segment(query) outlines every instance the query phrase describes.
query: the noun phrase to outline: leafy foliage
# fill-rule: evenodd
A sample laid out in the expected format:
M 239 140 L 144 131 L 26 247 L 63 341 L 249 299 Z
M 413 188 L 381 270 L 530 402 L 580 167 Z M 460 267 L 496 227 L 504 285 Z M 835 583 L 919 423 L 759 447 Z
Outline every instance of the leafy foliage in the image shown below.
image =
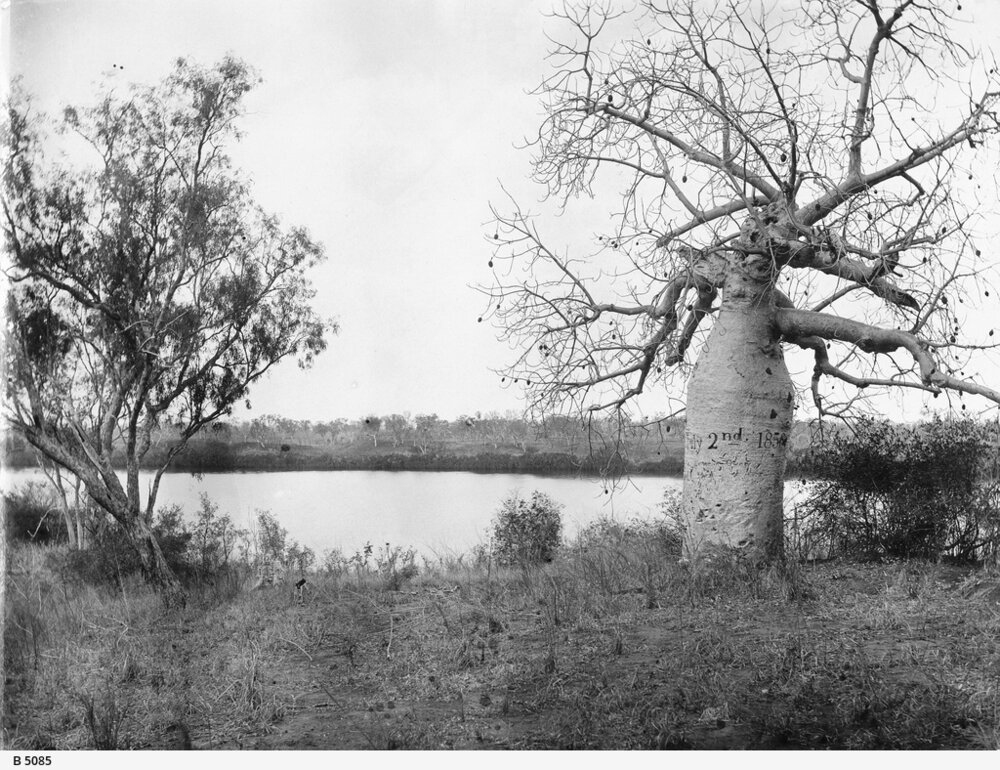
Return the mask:
M 202 493 L 200 499 L 201 506 L 197 515 L 190 545 L 193 560 L 203 574 L 212 574 L 229 566 L 234 551 L 239 541 L 247 535 L 246 531 L 236 527 L 228 514 L 219 514 L 218 505 L 211 500 L 207 494 Z
M 816 466 L 825 479 L 808 484 L 808 498 L 801 508 L 813 547 L 831 555 L 852 555 L 914 557 L 950 556 L 965 560 L 994 559 L 1000 550 L 1000 460 L 995 427 L 970 419 L 935 419 L 911 427 L 866 417 L 852 424 L 852 431 L 837 432 L 816 450 Z
M 68 552 L 64 567 L 69 575 L 90 584 L 120 586 L 130 577 L 142 574 L 144 566 L 134 545 L 123 531 L 114 525 L 108 516 L 95 519 L 89 547 Z M 197 576 L 195 565 L 188 556 L 188 547 L 193 536 L 185 524 L 182 511 L 178 505 L 160 508 L 154 517 L 152 529 L 167 564 L 174 574 L 184 581 Z
M 417 575 L 419 570 L 415 562 L 417 554 L 415 549 L 411 547 L 405 549 L 399 546 L 392 546 L 386 542 L 376 555 L 376 564 L 385 586 L 388 590 L 397 591 L 406 583 Z
M 499 564 L 520 565 L 552 561 L 560 544 L 562 527 L 561 514 L 562 506 L 543 493 L 536 490 L 532 492 L 530 500 L 526 500 L 513 493 L 503 501 L 493 523 L 493 553 Z
M 256 556 L 256 560 L 267 561 L 283 561 L 285 555 L 287 538 L 287 530 L 279 524 L 273 514 L 265 511 L 258 511 L 256 519 L 256 529 L 251 534 L 253 551 Z
M 236 527 L 229 514 L 221 513 L 216 503 L 203 493 L 200 508 L 192 518 L 186 517 L 181 507 L 176 505 L 160 508 L 154 518 L 152 530 L 169 567 L 184 583 L 193 584 L 236 573 L 242 567 L 268 560 L 302 571 L 308 570 L 316 559 L 312 550 L 288 538 L 288 533 L 269 512 L 259 511 L 252 531 Z M 119 585 L 128 578 L 142 573 L 143 565 L 128 537 L 105 516 L 96 520 L 89 549 L 67 552 L 64 568 L 69 575 L 95 585 Z
M 62 522 L 54 515 L 53 508 L 49 501 L 51 494 L 45 490 L 40 483 L 32 482 L 21 488 L 4 493 L 3 500 L 5 535 L 8 541 L 31 541 L 39 543 L 54 542 L 65 539 L 65 528 L 61 526 Z
M 28 97 L 15 88 L 2 129 L 5 152 L 2 176 L 4 242 L 12 288 L 7 297 L 6 354 L 8 363 L 7 402 L 11 427 L 52 462 L 81 478 L 90 497 L 119 522 L 150 575 L 165 586 L 171 583 L 159 553 L 139 521 L 153 514 L 159 477 L 188 440 L 247 396 L 251 384 L 285 357 L 307 366 L 325 347 L 324 333 L 334 328 L 310 307 L 315 293 L 305 273 L 324 258 L 323 248 L 301 227 L 286 228 L 253 200 L 248 180 L 233 167 L 228 148 L 239 139 L 244 100 L 259 78 L 244 62 L 228 56 L 210 69 L 180 59 L 164 81 L 152 87 L 106 88 L 92 107 L 65 107 L 57 133 L 91 153 L 59 156 L 45 132 L 46 119 L 33 111 Z M 141 500 L 137 473 L 150 448 L 152 432 L 168 424 L 175 429 L 171 443 L 156 461 L 156 480 Z M 124 450 L 127 479 L 123 485 L 111 471 L 113 454 Z M 59 158 L 75 157 L 71 166 Z
M 302 574 L 307 573 L 316 561 L 316 556 L 313 550 L 307 546 L 302 546 L 294 541 L 286 548 L 284 561 L 288 568 Z
M 297 541 L 289 539 L 287 529 L 281 525 L 276 517 L 268 511 L 257 511 L 254 524 L 249 532 L 245 533 L 241 544 L 243 557 L 246 562 L 255 566 L 266 564 L 278 565 L 303 573 L 309 570 L 316 561 L 316 555 L 310 547 L 300 545 Z

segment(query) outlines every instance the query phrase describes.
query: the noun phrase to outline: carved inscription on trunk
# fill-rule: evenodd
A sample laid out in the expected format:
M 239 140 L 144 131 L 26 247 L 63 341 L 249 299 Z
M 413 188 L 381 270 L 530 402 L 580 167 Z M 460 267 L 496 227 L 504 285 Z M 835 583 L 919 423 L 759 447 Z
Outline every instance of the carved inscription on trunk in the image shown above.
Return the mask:
M 707 543 L 753 549 L 766 558 L 780 553 L 785 455 L 791 427 L 793 405 L 792 384 L 770 322 L 769 306 L 758 300 L 723 307 L 688 384 L 684 495 L 688 553 L 698 553 Z

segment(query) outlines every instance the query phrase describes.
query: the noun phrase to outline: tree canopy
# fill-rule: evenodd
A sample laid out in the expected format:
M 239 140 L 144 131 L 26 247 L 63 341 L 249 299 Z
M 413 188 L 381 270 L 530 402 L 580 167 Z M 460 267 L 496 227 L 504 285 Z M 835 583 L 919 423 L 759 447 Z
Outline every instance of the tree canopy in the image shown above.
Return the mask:
M 279 361 L 292 357 L 305 367 L 325 348 L 324 334 L 335 329 L 310 308 L 314 293 L 306 272 L 324 258 L 323 248 L 301 227 L 286 227 L 254 202 L 249 180 L 234 167 L 226 148 L 238 138 L 244 98 L 259 78 L 246 64 L 229 56 L 210 69 L 181 59 L 161 84 L 117 90 L 108 86 L 92 108 L 66 107 L 52 137 L 24 94 L 16 94 L 8 109 L 5 136 L 8 152 L 3 171 L 3 212 L 10 290 L 7 300 L 8 419 L 10 426 L 49 458 L 82 479 L 91 498 L 122 522 L 151 518 L 160 476 L 188 439 L 247 396 L 250 386 Z M 173 424 L 177 438 L 144 501 L 140 501 L 138 469 L 155 427 Z M 124 489 L 111 465 L 114 452 L 124 453 L 128 477 Z
M 889 5 L 871 0 L 820 0 L 782 5 L 736 2 L 727 5 L 647 0 L 630 12 L 599 3 L 568 4 L 552 19 L 552 70 L 538 88 L 545 116 L 532 140 L 534 178 L 560 206 L 570 210 L 580 197 L 620 195 L 607 226 L 595 232 L 589 246 L 565 248 L 544 232 L 548 225 L 514 201 L 494 207 L 494 284 L 483 288 L 489 299 L 487 315 L 520 352 L 504 375 L 525 387 L 539 408 L 620 409 L 652 386 L 665 386 L 679 412 L 688 368 L 719 311 L 727 278 L 744 269 L 777 288 L 774 322 L 783 340 L 813 353 L 812 399 L 819 413 L 839 412 L 867 388 L 893 387 L 975 394 L 1000 402 L 1000 392 L 965 374 L 971 353 L 995 348 L 993 330 L 968 327 L 962 306 L 991 301 L 991 255 L 982 237 L 980 208 L 992 202 L 992 174 L 977 167 L 981 145 L 997 134 L 997 63 L 957 37 L 960 6 L 906 0 Z M 823 379 L 857 388 L 835 402 Z

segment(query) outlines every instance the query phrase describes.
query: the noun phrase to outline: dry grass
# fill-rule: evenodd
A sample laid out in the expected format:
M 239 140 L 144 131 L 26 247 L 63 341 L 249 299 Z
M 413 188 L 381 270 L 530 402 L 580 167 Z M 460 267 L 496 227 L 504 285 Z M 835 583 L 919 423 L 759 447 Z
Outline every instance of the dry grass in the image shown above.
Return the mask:
M 696 564 L 679 563 L 672 543 L 612 526 L 565 549 L 553 563 L 500 568 L 456 554 L 436 557 L 399 590 L 379 572 L 312 575 L 306 603 L 299 607 L 283 586 L 252 592 L 238 580 L 197 590 L 187 609 L 166 613 L 155 595 L 136 582 L 116 592 L 69 581 L 60 572 L 60 549 L 16 548 L 11 553 L 6 632 L 6 669 L 16 680 L 8 690 L 5 735 L 12 748 L 173 747 L 181 730 L 199 748 L 681 748 L 685 747 L 996 748 L 1000 721 L 1000 606 L 991 592 L 1000 582 L 999 572 L 925 563 L 799 565 L 763 573 L 727 555 Z
M 166 612 L 159 596 L 138 580 L 127 582 L 120 591 L 72 580 L 61 568 L 66 552 L 60 547 L 29 546 L 12 549 L 7 589 L 5 664 L 8 679 L 5 731 L 8 746 L 40 749 L 156 747 L 169 741 L 170 726 L 180 724 L 243 730 L 263 729 L 283 713 L 262 673 L 269 655 L 279 655 L 275 625 L 279 620 L 259 595 L 247 594 L 230 603 L 209 600 L 209 588 L 201 587 L 186 611 Z M 224 597 L 233 590 L 229 584 L 221 589 Z

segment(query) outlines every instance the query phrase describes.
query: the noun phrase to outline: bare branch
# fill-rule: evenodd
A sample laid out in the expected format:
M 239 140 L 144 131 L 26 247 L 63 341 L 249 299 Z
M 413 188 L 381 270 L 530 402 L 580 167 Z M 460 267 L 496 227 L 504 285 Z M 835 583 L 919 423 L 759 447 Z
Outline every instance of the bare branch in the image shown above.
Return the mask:
M 791 342 L 816 350 L 816 339 L 842 341 L 853 345 L 865 353 L 890 353 L 901 348 L 909 352 L 918 368 L 920 381 L 908 387 L 919 387 L 935 392 L 948 389 L 982 396 L 1000 404 L 1000 392 L 980 384 L 952 377 L 944 372 L 932 356 L 928 343 L 915 335 L 896 329 L 883 329 L 859 322 L 826 314 L 792 309 L 779 309 L 775 315 L 775 323 L 783 338 Z M 844 374 L 829 366 L 827 361 L 823 373 L 829 373 L 851 382 Z M 867 384 L 888 384 L 881 381 L 873 380 Z M 867 381 L 859 379 L 851 383 L 858 385 Z M 893 381 L 894 386 L 902 382 Z

